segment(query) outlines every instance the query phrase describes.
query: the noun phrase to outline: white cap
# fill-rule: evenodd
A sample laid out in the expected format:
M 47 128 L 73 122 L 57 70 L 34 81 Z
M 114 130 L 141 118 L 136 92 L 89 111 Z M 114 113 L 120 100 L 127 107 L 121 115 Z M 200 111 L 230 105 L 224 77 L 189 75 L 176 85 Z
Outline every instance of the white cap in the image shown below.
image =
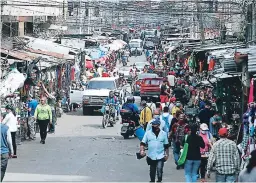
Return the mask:
M 203 122 L 200 126 L 200 129 L 204 131 L 209 130 L 208 125 L 204 123 Z

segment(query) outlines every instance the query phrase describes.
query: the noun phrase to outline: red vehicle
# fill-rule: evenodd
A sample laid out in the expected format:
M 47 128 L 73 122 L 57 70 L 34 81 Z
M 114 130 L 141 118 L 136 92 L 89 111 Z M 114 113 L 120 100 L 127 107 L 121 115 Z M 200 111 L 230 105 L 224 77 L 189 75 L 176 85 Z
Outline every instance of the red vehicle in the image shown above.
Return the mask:
M 141 75 L 140 73 L 136 79 L 136 81 L 132 84 L 133 94 L 135 96 L 140 96 L 140 90 L 141 84 L 143 80 L 143 79 L 148 78 L 148 79 L 151 78 L 157 78 L 158 76 L 157 74 L 151 73 L 142 73 Z
M 163 82 L 164 78 L 146 78 L 142 80 L 141 85 L 140 92 L 141 100 L 145 100 L 149 97 L 153 97 L 158 99 L 159 101 L 159 99 L 161 88 L 160 88 Z

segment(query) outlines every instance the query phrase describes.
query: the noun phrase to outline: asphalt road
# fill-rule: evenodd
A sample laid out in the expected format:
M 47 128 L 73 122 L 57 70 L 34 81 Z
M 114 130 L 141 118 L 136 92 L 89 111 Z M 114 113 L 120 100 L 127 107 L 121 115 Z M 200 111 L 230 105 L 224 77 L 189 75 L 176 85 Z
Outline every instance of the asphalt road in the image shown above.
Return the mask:
M 4 181 L 9 182 L 31 181 L 34 182 L 40 181 L 55 182 L 71 181 L 98 182 L 149 182 L 149 168 L 145 160 L 136 160 L 135 153 L 139 151 L 139 140 L 135 138 L 124 140 L 120 133 L 121 125 L 117 124 L 113 127 L 105 129 L 101 129 L 101 121 L 102 117 L 98 114 L 91 116 L 83 116 L 81 110 L 77 112 L 65 114 L 59 119 L 56 128 L 56 133 L 48 135 L 45 145 L 40 144 L 39 133 L 35 141 L 25 142 L 18 147 L 18 158 L 9 160 L 7 172 Z M 170 158 L 165 164 L 163 182 L 184 182 L 184 170 L 176 170 L 170 148 Z M 145 60 L 145 57 L 140 57 L 132 58 L 132 62 Z

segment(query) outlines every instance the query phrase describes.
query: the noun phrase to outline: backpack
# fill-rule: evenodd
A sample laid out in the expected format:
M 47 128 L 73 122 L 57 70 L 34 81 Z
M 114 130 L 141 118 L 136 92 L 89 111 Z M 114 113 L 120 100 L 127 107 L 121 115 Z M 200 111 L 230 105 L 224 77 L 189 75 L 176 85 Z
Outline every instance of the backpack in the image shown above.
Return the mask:
M 154 111 L 152 111 L 152 108 L 151 108 L 153 104 L 152 102 L 149 107 L 147 104 L 147 108 L 148 106 L 151 111 L 152 115 L 153 116 Z
M 179 123 L 176 129 L 175 136 L 175 143 L 180 146 L 181 144 L 182 146 L 183 139 L 184 141 L 185 133 L 185 125 L 179 125 Z
M 169 118 L 170 114 L 168 114 L 165 118 L 162 114 L 162 120 L 165 121 L 165 127 L 167 130 L 168 132 L 170 127 L 169 120 Z

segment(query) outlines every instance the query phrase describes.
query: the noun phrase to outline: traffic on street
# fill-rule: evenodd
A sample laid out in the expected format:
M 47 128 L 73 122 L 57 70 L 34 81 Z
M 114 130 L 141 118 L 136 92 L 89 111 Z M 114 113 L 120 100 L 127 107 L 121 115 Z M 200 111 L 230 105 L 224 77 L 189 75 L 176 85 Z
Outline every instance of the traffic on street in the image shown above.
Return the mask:
M 256 26 L 256 1 L 233 2 L 205 1 L 167 1 L 84 1 L 77 2 L 64 0 L 55 2 L 16 2 L 6 2 L 2 4 L 3 12 L 1 27 L 2 31 L 1 60 L 1 182 L 188 182 L 256 182 L 256 104 L 255 100 Z

